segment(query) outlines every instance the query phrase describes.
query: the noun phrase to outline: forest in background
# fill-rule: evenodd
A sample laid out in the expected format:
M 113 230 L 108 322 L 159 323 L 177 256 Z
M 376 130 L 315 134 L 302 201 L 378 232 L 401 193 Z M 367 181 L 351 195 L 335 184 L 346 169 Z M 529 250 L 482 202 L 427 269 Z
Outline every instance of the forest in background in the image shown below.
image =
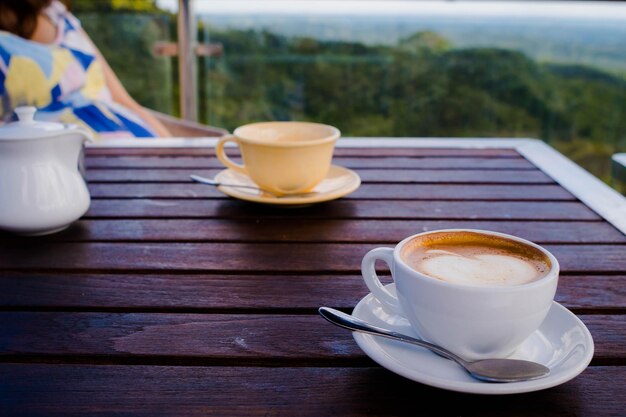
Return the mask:
M 417 32 L 391 45 L 368 45 L 357 42 L 324 41 L 310 37 L 284 36 L 265 30 L 215 28 L 199 25 L 200 40 L 222 43 L 225 51 L 220 58 L 199 58 L 199 90 L 202 122 L 231 129 L 245 123 L 261 120 L 312 120 L 336 125 L 347 136 L 538 137 L 551 144 L 604 180 L 610 177 L 609 157 L 612 153 L 626 150 L 626 77 L 591 66 L 539 62 L 520 52 L 508 49 L 456 47 L 451 41 L 434 32 Z M 76 10 L 85 27 L 133 96 L 145 106 L 176 115 L 178 86 L 175 60 L 156 56 L 151 53 L 154 41 L 173 39 L 175 19 L 149 2 L 130 2 L 135 7 L 144 4 L 139 10 L 129 11 L 125 6 L 105 8 Z

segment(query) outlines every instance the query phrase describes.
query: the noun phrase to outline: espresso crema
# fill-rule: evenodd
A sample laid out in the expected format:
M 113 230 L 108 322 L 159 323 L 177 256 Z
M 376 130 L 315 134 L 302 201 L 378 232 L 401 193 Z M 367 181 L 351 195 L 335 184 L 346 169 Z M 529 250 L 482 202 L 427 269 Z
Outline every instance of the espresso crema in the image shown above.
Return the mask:
M 401 257 L 411 268 L 427 276 L 454 284 L 477 286 L 511 286 L 524 284 L 546 277 L 552 266 L 550 260 L 543 252 L 529 245 L 502 237 L 472 232 L 451 231 L 445 232 L 433 233 L 418 237 L 410 241 L 402 248 Z

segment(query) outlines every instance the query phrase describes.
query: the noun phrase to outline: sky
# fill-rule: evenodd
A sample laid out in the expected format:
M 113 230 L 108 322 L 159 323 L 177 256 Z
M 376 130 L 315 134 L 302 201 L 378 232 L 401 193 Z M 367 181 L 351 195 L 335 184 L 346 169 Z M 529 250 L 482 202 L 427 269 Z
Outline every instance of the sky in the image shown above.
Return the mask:
M 192 0 L 197 14 L 266 14 L 300 14 L 357 15 L 403 15 L 472 16 L 512 16 L 527 17 L 558 16 L 576 19 L 587 19 L 626 20 L 626 4 L 619 2 L 558 2 L 531 1 L 523 2 L 501 1 L 430 1 L 364 0 L 360 1 L 350 0 Z M 177 11 L 178 0 L 157 0 L 158 5 L 172 11 Z

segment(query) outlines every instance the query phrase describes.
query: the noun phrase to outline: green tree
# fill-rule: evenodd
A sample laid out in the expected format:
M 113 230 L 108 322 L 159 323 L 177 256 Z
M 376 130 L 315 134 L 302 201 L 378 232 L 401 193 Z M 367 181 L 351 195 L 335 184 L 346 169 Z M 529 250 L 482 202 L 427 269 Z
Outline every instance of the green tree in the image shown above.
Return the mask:
M 162 11 L 157 5 L 155 0 L 71 0 L 70 5 L 75 12 L 96 12 L 119 11 L 144 12 L 155 12 Z

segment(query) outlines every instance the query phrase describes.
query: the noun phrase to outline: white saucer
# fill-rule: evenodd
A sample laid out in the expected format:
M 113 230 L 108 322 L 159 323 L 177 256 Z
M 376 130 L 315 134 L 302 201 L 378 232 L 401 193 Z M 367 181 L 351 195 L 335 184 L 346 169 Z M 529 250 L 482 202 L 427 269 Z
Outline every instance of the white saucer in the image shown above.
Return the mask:
M 428 385 L 454 391 L 479 394 L 507 394 L 537 391 L 558 385 L 570 380 L 582 372 L 588 365 L 593 357 L 594 347 L 592 337 L 585 325 L 572 313 L 555 301 L 546 318 L 538 330 L 526 339 L 510 358 L 530 360 L 546 365 L 550 368 L 550 375 L 541 379 L 523 382 L 507 383 L 486 383 L 474 379 L 455 363 L 419 347 L 373 335 L 355 332 L 353 334 L 358 345 L 368 356 L 382 366 L 406 378 Z M 405 317 L 388 314 L 370 293 L 358 303 L 353 312 L 354 316 L 380 327 L 412 336 L 418 336 Z M 387 288 L 395 295 L 395 284 L 388 284 Z
M 361 180 L 357 173 L 349 169 L 331 164 L 328 174 L 312 191 L 315 194 L 303 196 L 285 197 L 277 197 L 265 192 L 248 188 L 232 187 L 223 185 L 218 187 L 218 189 L 229 196 L 243 200 L 259 203 L 275 205 L 306 205 L 333 200 L 344 196 L 353 192 L 360 186 Z M 215 176 L 215 181 L 223 183 L 258 187 L 247 175 L 226 168 Z

